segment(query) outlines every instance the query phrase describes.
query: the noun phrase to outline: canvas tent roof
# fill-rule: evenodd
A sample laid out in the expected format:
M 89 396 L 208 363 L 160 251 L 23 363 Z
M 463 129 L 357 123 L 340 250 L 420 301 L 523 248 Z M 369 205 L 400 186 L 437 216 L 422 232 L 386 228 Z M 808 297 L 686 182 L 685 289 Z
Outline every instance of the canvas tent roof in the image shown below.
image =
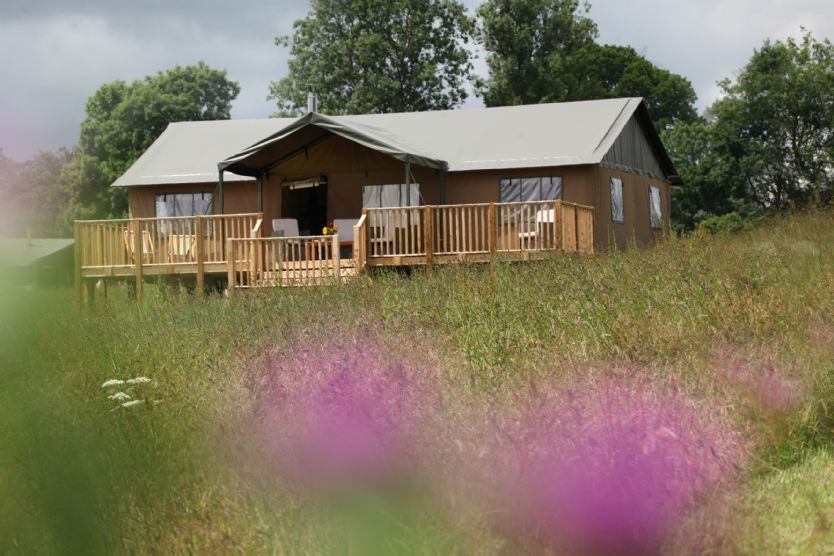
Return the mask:
M 0 238 L 0 267 L 28 267 L 39 261 L 57 253 L 74 245 L 74 239 L 47 239 L 37 238 L 29 240 L 23 239 Z
M 215 182 L 218 178 L 217 162 L 245 148 L 292 123 L 295 119 L 272 118 L 260 119 L 227 120 L 171 123 L 161 135 L 123 175 L 114 182 L 112 186 L 137 186 Z M 247 180 L 251 177 L 227 174 L 226 181 Z
M 577 102 L 441 111 L 343 116 L 327 116 L 313 113 L 298 119 L 203 122 L 172 124 L 150 149 L 113 185 L 141 185 L 216 181 L 218 168 L 226 170 L 226 180 L 244 179 L 242 175 L 257 176 L 261 170 L 333 135 L 338 135 L 403 161 L 407 159 L 418 165 L 457 171 L 565 166 L 601 163 L 631 119 L 637 117 L 667 176 L 675 183 L 678 178 L 640 97 Z M 214 154 L 213 173 L 208 168 L 208 162 Z M 259 137 L 253 137 L 258 130 L 263 131 Z M 242 146 L 247 137 L 252 141 Z

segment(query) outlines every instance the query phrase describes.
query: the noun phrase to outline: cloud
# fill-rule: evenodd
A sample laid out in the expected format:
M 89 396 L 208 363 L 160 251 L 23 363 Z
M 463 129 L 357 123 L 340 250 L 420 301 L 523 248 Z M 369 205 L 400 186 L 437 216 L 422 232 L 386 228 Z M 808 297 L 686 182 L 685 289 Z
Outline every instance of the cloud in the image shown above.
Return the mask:
M 291 33 L 293 21 L 307 13 L 308 0 L 251 0 L 243 4 L 217 0 L 136 0 L 132 1 L 100 0 L 4 0 L 0 5 L 0 64 L 5 80 L 0 89 L 0 147 L 13 158 L 24 159 L 41 150 L 74 145 L 87 98 L 103 83 L 118 79 L 130 81 L 161 70 L 202 60 L 214 67 L 228 69 L 229 77 L 239 82 L 243 90 L 234 105 L 233 117 L 266 117 L 275 109 L 266 99 L 269 83 L 286 73 L 287 51 L 273 46 L 273 36 Z M 631 0 L 594 0 L 591 14 L 599 25 L 601 42 L 632 45 L 656 64 L 689 77 L 698 92 L 702 109 L 717 97 L 716 81 L 734 75 L 766 37 L 781 39 L 797 35 L 803 25 L 819 37 L 834 36 L 834 7 L 829 0 L 798 0 L 789 3 L 781 0 Z M 483 58 L 476 63 L 476 71 L 485 73 Z M 481 0 L 463 0 L 473 10 Z M 467 107 L 481 104 L 477 99 L 469 99 Z

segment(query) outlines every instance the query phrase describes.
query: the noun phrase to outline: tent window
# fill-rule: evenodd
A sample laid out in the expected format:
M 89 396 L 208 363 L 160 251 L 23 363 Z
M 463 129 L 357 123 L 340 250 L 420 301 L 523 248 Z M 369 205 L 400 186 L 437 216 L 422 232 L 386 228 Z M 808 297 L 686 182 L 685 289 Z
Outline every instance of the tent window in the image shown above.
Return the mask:
M 197 192 L 195 193 L 161 193 L 155 195 L 155 214 L 157 218 L 174 217 L 185 217 L 199 215 L 208 215 L 213 214 L 214 193 L 210 192 Z
M 363 208 L 386 208 L 399 207 L 420 206 L 420 185 L 413 183 L 409 185 L 403 184 L 371 185 L 365 185 L 362 189 L 362 204 Z
M 663 219 L 661 199 L 661 191 L 659 187 L 653 186 L 649 186 L 649 191 L 650 225 L 652 229 L 661 229 L 663 224 Z
M 622 179 L 615 177 L 611 177 L 611 205 L 612 221 L 616 223 L 624 223 L 624 213 L 623 190 L 623 183 Z
M 518 178 L 502 178 L 500 181 L 499 202 L 503 203 L 514 202 L 529 202 L 555 200 L 562 198 L 562 178 L 558 176 L 550 176 L 546 177 Z

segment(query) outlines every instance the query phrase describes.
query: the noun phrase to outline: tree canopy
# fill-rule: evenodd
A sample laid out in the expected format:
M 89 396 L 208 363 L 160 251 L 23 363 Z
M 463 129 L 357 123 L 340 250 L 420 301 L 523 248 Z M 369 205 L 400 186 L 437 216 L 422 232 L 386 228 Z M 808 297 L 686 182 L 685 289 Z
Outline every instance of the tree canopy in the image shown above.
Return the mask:
M 487 57 L 488 77 L 478 82 L 478 90 L 487 106 L 531 104 L 564 100 L 567 91 L 565 75 L 569 72 L 574 57 L 585 48 L 593 44 L 597 34 L 596 24 L 586 15 L 591 5 L 581 0 L 487 0 L 476 10 L 480 23 L 479 32 Z
M 830 196 L 834 177 L 834 48 L 829 40 L 816 41 L 810 33 L 805 33 L 800 40 L 766 41 L 734 81 L 726 80 L 720 83 L 725 96 L 709 107 L 714 120 L 715 132 L 722 138 L 725 155 L 737 163 L 749 199 L 763 207 L 783 207 L 789 204 L 803 205 L 821 196 Z
M 676 122 L 693 122 L 699 117 L 695 106 L 697 96 L 690 81 L 684 77 L 657 66 L 629 46 L 602 45 L 592 44 L 584 47 L 572 58 L 569 72 L 561 79 L 565 92 L 562 101 L 626 97 L 643 97 L 653 121 L 659 129 L 670 127 Z
M 754 54 L 735 80 L 726 80 L 720 83 L 724 96 L 707 109 L 705 121 L 679 126 L 664 133 L 665 143 L 685 185 L 676 192 L 673 212 L 681 228 L 690 228 L 709 218 L 735 212 L 742 214 L 794 205 L 801 206 L 818 200 L 830 201 L 834 181 L 834 48 L 828 40 L 818 41 L 806 32 L 800 40 L 766 41 Z
M 472 40 L 475 26 L 462 4 L 454 0 L 313 0 L 310 14 L 294 23 L 288 75 L 271 85 L 269 98 L 276 101 L 281 115 L 297 115 L 305 108 L 308 91 L 318 93 L 320 112 L 335 114 L 396 112 L 454 108 L 466 99 L 466 87 L 472 72 L 471 53 L 467 46 Z M 275 42 L 280 46 L 288 45 L 288 38 L 278 37 Z
M 651 116 L 659 128 L 670 127 L 676 121 L 692 122 L 697 119 L 695 90 L 687 79 L 655 65 L 628 46 L 600 45 L 595 43 L 598 28 L 588 14 L 590 4 L 576 0 L 487 0 L 478 10 L 481 24 L 480 35 L 487 54 L 488 78 L 479 82 L 478 90 L 487 106 L 557 102 L 624 97 L 644 97 Z
M 103 85 L 87 102 L 85 119 L 81 125 L 80 137 L 71 161 L 63 170 L 72 193 L 72 207 L 67 218 L 88 218 L 123 215 L 127 209 L 124 192 L 109 187 L 153 142 L 164 130 L 170 122 L 225 119 L 230 118 L 231 104 L 240 92 L 238 84 L 227 79 L 225 71 L 214 69 L 201 62 L 196 65 L 174 68 L 131 83 L 116 81 Z

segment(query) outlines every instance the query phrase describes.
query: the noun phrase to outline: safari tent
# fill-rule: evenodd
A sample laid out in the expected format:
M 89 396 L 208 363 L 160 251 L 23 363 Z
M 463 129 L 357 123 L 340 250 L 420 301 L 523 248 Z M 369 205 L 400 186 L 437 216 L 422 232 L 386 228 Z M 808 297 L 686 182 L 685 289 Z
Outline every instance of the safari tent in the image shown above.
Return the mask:
M 239 120 L 172 123 L 159 138 L 113 186 L 127 188 L 131 218 L 263 212 L 265 236 L 273 234 L 272 221 L 295 218 L 300 234 L 316 234 L 330 222 L 358 220 L 365 208 L 522 202 L 558 199 L 594 208 L 594 243 L 597 250 L 634 241 L 642 245 L 654 243 L 669 230 L 670 187 L 680 180 L 640 98 L 412 113 L 333 116 L 311 113 L 296 119 Z

